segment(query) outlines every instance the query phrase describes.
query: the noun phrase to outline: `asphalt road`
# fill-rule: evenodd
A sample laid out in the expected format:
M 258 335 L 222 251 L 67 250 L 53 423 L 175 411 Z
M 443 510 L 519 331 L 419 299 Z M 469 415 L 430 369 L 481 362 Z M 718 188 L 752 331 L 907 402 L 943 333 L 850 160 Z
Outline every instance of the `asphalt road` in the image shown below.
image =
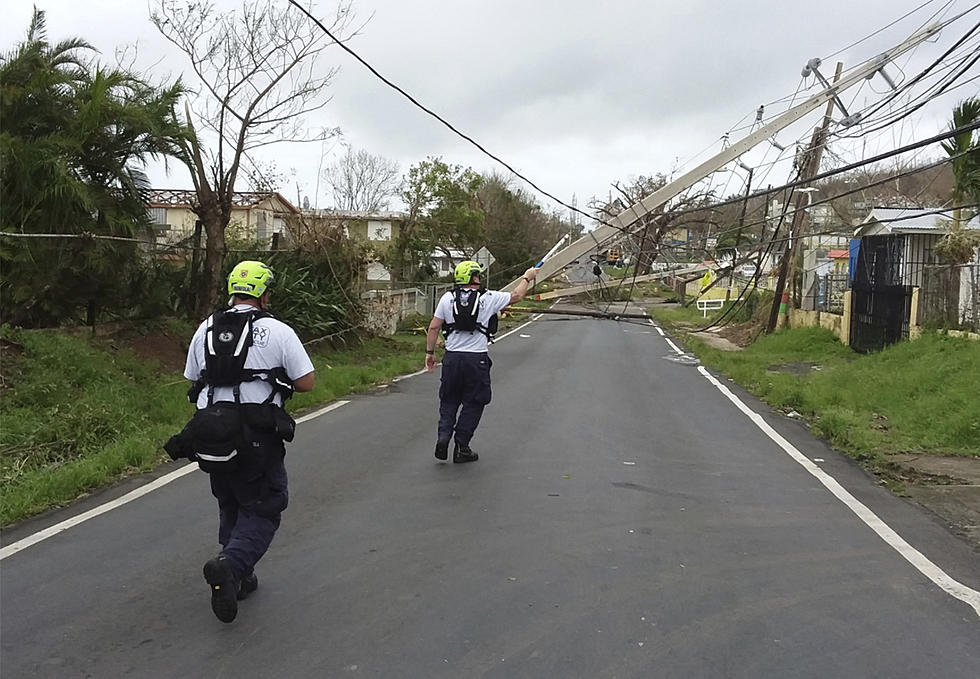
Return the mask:
M 980 616 L 927 578 L 738 409 L 696 366 L 666 359 L 676 354 L 654 328 L 638 324 L 550 317 L 522 329 L 494 346 L 494 396 L 473 445 L 482 459 L 471 465 L 439 464 L 433 457 L 438 375 L 416 375 L 302 424 L 287 456 L 292 499 L 273 547 L 257 569 L 261 585 L 229 626 L 213 617 L 200 567 L 215 551 L 216 514 L 204 474 L 194 471 L 140 498 L 9 556 L 0 563 L 0 673 L 4 677 L 455 677 L 861 678 L 976 679 L 980 674 Z M 756 400 L 733 388 L 737 397 L 951 579 L 980 591 L 980 559 L 924 512 L 885 491 L 853 464 Z M 131 481 L 71 508 L 4 533 L 5 545 L 126 492 L 146 479 Z

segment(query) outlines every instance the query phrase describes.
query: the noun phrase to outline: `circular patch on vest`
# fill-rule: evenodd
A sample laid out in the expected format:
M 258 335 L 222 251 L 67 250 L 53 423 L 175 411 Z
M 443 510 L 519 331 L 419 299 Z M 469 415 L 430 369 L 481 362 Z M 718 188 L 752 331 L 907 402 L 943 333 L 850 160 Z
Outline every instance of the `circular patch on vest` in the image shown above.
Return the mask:
M 218 338 L 220 342 L 226 343 L 231 342 L 234 338 L 234 333 L 227 331 L 219 333 Z

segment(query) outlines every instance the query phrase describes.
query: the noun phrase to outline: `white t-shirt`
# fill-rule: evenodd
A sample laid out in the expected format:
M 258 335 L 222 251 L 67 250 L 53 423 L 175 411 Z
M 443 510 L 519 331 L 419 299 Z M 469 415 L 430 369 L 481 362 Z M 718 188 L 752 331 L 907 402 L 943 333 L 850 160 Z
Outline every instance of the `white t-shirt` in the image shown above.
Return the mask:
M 294 380 L 314 371 L 314 366 L 301 342 L 293 329 L 286 324 L 274 318 L 263 318 L 254 321 L 252 328 L 253 345 L 249 348 L 244 367 L 248 369 L 284 368 L 290 379 Z M 187 379 L 196 381 L 206 367 L 205 354 L 206 319 L 198 328 L 190 343 L 184 374 Z M 242 403 L 260 403 L 266 401 L 272 390 L 271 384 L 261 380 L 253 380 L 240 384 L 240 399 Z M 233 387 L 215 387 L 214 401 L 234 401 Z M 204 387 L 197 400 L 197 408 L 203 408 L 208 406 L 208 388 Z M 233 312 L 245 312 L 256 308 L 249 305 L 235 305 Z M 273 402 L 282 406 L 282 398 L 277 394 Z
M 473 331 L 452 331 L 446 338 L 446 351 L 452 351 L 482 353 L 487 352 L 489 343 L 486 335 L 477 329 Z M 511 293 L 496 291 L 486 291 L 481 295 L 478 305 L 477 322 L 484 326 L 488 324 L 490 317 L 499 312 L 511 303 Z M 454 293 L 450 291 L 444 294 L 437 305 L 434 316 L 448 323 L 454 322 L 453 306 L 454 298 Z M 463 290 L 464 300 L 468 299 L 467 294 L 477 294 L 477 290 Z

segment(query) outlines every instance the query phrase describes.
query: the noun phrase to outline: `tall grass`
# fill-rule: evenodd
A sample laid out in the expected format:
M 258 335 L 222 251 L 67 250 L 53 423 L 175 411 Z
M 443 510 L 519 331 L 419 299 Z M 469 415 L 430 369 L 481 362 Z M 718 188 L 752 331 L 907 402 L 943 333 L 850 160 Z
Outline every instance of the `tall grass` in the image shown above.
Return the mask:
M 115 351 L 94 344 L 86 337 L 75 337 L 51 331 L 17 331 L 4 328 L 0 335 L 22 349 L 5 352 L 1 370 L 6 384 L 0 404 L 0 525 L 6 525 L 70 501 L 91 490 L 126 475 L 151 469 L 167 458 L 160 447 L 170 435 L 182 428 L 194 409 L 186 400 L 188 382 L 178 373 L 166 371 L 157 363 L 144 361 L 123 350 Z M 370 339 L 341 350 L 322 350 L 311 354 L 317 371 L 314 391 L 295 396 L 287 406 L 293 413 L 421 368 L 424 337 Z
M 722 352 L 692 337 L 687 341 L 705 364 L 720 371 L 777 408 L 797 410 L 811 421 L 814 431 L 857 459 L 874 459 L 893 452 L 980 456 L 980 343 L 930 332 L 915 341 L 898 343 L 878 353 L 859 355 L 842 345 L 832 333 L 819 327 L 787 330 L 763 338 L 742 352 Z

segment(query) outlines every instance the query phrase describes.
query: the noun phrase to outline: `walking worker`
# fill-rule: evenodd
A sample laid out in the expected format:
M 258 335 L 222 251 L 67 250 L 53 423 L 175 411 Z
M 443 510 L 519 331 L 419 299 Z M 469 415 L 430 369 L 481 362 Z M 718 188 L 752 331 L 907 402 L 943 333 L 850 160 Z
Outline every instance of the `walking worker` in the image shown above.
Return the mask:
M 484 408 L 491 400 L 490 370 L 492 365 L 488 352 L 488 347 L 497 326 L 497 314 L 507 306 L 521 301 L 538 272 L 536 268 L 529 268 L 513 292 L 490 291 L 484 288 L 481 281 L 482 269 L 478 262 L 467 260 L 456 266 L 454 272 L 454 289 L 441 297 L 427 331 L 425 367 L 430 373 L 436 366 L 435 349 L 440 331 L 445 331 L 445 353 L 442 363 L 438 433 L 435 455 L 438 460 L 447 460 L 450 440 L 455 439 L 453 463 L 475 462 L 479 455 L 471 449 L 470 443 L 481 418 Z
M 267 311 L 275 278 L 271 269 L 260 261 L 243 261 L 235 266 L 228 277 L 229 308 L 215 312 L 199 326 L 190 343 L 184 376 L 195 383 L 187 394 L 198 410 L 187 426 L 164 447 L 173 458 L 184 457 L 197 461 L 210 477 L 211 490 L 218 503 L 220 553 L 204 564 L 204 577 L 211 589 L 211 608 L 220 621 L 230 623 L 237 617 L 238 603 L 259 586 L 253 568 L 268 549 L 288 503 L 287 477 L 284 462 L 285 442 L 293 439 L 295 423 L 282 407 L 293 391 L 311 391 L 314 383 L 314 366 L 294 330 Z

